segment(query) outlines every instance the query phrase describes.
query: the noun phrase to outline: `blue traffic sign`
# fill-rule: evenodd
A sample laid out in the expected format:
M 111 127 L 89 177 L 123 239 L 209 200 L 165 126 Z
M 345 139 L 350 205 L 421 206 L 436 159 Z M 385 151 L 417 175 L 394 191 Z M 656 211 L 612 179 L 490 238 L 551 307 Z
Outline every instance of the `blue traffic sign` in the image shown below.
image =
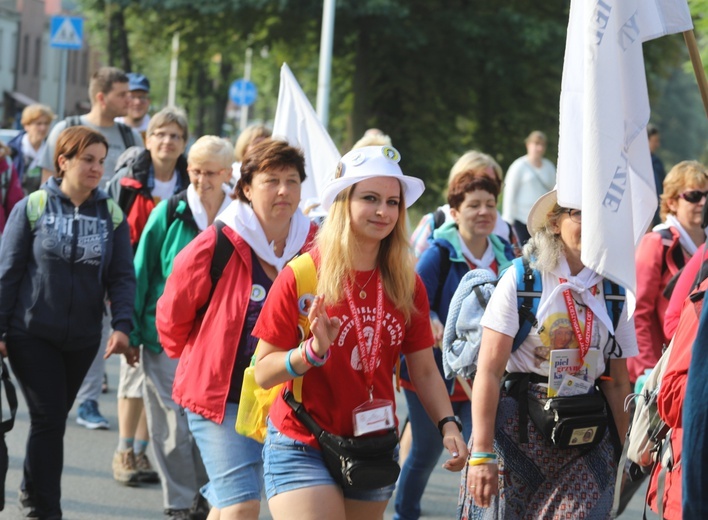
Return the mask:
M 50 46 L 55 48 L 77 50 L 82 49 L 83 37 L 83 18 L 78 17 L 58 16 L 52 16 L 50 24 Z
M 243 79 L 237 79 L 231 85 L 229 91 L 229 97 L 232 102 L 238 105 L 245 106 L 250 106 L 257 100 L 257 88 L 253 82 Z

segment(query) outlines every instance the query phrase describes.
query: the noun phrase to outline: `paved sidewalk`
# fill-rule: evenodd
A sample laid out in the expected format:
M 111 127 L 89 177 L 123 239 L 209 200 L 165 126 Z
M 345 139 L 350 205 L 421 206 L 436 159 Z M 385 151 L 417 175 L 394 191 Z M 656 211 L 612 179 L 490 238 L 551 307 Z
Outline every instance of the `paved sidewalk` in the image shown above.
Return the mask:
M 63 507 L 65 520 L 162 519 L 162 494 L 159 484 L 135 488 L 127 488 L 116 483 L 112 478 L 111 459 L 117 444 L 116 387 L 118 380 L 118 358 L 110 358 L 107 364 L 110 392 L 101 396 L 99 404 L 101 412 L 112 423 L 109 431 L 90 431 L 76 424 L 76 406 L 70 415 L 65 438 L 65 466 L 63 474 Z M 24 398 L 19 395 L 20 406 L 15 427 L 6 437 L 9 450 L 10 466 L 5 486 L 6 508 L 0 514 L 0 520 L 20 518 L 17 502 L 17 492 L 21 479 L 24 448 L 28 427 L 28 416 Z M 450 520 L 455 518 L 459 475 L 449 473 L 438 466 L 431 478 L 422 501 L 423 518 L 427 520 Z M 642 519 L 643 487 L 637 493 L 629 509 L 621 518 L 625 520 Z M 260 519 L 265 520 L 271 518 L 264 500 Z M 385 515 L 386 520 L 393 519 L 393 501 L 391 501 Z M 405 416 L 405 402 L 401 397 L 398 404 L 400 415 Z

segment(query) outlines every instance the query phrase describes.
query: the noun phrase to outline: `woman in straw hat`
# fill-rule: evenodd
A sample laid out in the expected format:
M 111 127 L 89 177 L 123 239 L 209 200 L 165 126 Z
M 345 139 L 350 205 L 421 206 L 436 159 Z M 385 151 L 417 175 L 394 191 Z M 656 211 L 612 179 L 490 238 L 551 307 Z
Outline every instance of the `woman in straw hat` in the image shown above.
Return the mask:
M 612 307 L 612 302 L 621 303 L 623 291 L 583 265 L 581 258 L 581 210 L 560 207 L 554 190 L 539 198 L 529 213 L 528 229 L 532 238 L 523 250 L 525 263 L 517 260 L 501 278 L 482 319 L 483 333 L 472 397 L 472 434 L 469 467 L 462 477 L 459 518 L 509 519 L 520 518 L 567 518 L 607 518 L 612 505 L 616 467 L 613 434 L 624 439 L 629 419 L 622 404 L 630 389 L 625 357 L 636 355 L 637 350 L 632 321 L 627 319 L 626 305 Z M 521 321 L 517 295 L 528 290 L 529 280 L 542 282 L 536 315 Z M 550 384 L 555 387 L 557 372 L 562 382 L 583 390 L 571 396 L 548 400 Z M 571 341 L 556 342 L 559 325 L 569 322 L 573 330 Z M 517 348 L 513 349 L 516 335 L 522 325 L 532 323 L 530 331 Z M 568 371 L 553 368 L 555 359 L 566 359 Z M 552 407 L 564 403 L 565 407 L 556 416 Z M 555 390 L 564 396 L 574 392 Z M 557 416 L 565 421 L 562 425 L 555 422 Z
M 424 186 L 421 180 L 403 175 L 398 164 L 400 155 L 390 146 L 373 146 L 353 150 L 343 157 L 335 177 L 322 192 L 322 206 L 330 211 L 311 254 L 317 269 L 317 294 L 308 310 L 312 335 L 303 342 L 298 336 L 298 300 L 294 272 L 287 267 L 276 280 L 253 334 L 260 339 L 255 380 L 266 388 L 286 381 L 287 392 L 281 393 L 270 410 L 270 422 L 264 450 L 264 471 L 270 510 L 275 519 L 312 518 L 381 519 L 395 486 L 395 474 L 383 485 L 375 488 L 337 484 L 338 469 L 327 470 L 324 450 L 289 404 L 294 379 L 302 375 L 302 406 L 321 429 L 333 434 L 358 440 L 383 438 L 395 426 L 394 391 L 391 375 L 401 352 L 406 356 L 411 377 L 432 420 L 439 425 L 443 444 L 452 456 L 443 466 L 455 472 L 463 467 L 467 453 L 456 417 L 433 357 L 428 303 L 424 286 L 414 272 L 405 234 L 406 209 L 423 193 Z

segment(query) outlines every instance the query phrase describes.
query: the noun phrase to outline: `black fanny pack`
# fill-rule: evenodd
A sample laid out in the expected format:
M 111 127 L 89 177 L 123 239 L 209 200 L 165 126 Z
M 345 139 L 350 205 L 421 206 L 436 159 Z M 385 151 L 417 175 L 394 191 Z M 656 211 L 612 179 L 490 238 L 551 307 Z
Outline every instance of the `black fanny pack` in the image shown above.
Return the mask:
M 398 443 L 398 436 L 396 430 L 390 430 L 382 435 L 371 437 L 344 437 L 332 434 L 322 429 L 307 412 L 302 404 L 296 401 L 290 392 L 286 391 L 284 395 L 285 402 L 293 409 L 297 418 L 313 434 L 320 444 L 325 463 L 331 475 L 342 488 L 369 490 L 383 488 L 395 483 L 400 473 L 400 468 L 395 457 L 395 449 Z
M 528 415 L 547 441 L 560 448 L 590 447 L 596 445 L 602 440 L 608 425 L 608 419 L 605 402 L 601 393 L 597 389 L 594 393 L 582 395 L 544 398 L 539 398 L 528 392 Z

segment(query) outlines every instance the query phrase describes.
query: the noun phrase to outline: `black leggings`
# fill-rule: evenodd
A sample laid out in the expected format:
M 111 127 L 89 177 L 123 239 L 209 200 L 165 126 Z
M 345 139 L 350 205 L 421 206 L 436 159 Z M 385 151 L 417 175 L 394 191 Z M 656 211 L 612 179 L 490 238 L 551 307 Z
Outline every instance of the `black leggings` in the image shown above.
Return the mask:
M 61 346 L 29 335 L 8 337 L 7 346 L 9 361 L 26 401 L 30 416 L 30 427 L 26 446 L 22 490 L 28 494 L 41 519 L 61 519 L 61 475 L 63 467 L 63 440 L 67 417 L 84 378 L 97 352 L 99 345 L 72 351 L 63 351 Z

